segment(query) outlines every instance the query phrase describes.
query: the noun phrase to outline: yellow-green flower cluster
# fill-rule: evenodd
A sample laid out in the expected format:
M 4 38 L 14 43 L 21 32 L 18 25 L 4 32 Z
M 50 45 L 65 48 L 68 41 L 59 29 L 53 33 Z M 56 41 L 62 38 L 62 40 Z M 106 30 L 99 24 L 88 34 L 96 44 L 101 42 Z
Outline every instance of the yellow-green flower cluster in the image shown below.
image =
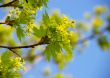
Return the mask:
M 20 0 L 20 3 L 23 7 L 28 6 L 29 6 L 33 8 L 40 8 L 44 6 L 48 6 L 47 5 L 48 0 Z
M 65 27 L 66 28 L 73 27 L 74 28 L 76 24 L 74 20 L 68 20 L 70 19 L 66 16 L 63 16 L 61 19 L 61 25 Z
M 23 65 L 21 62 L 21 58 L 19 57 L 15 57 L 17 58 L 11 59 L 11 63 L 12 62 L 14 68 L 12 69 L 15 71 L 19 70 Z
M 67 38 L 68 33 L 67 32 L 62 26 L 58 26 L 57 28 L 56 26 L 56 32 L 58 36 L 59 34 L 58 38 L 59 36 L 61 40 L 59 41 L 63 41 L 65 38 L 66 36 Z
M 97 6 L 95 9 L 95 13 L 98 15 L 105 13 L 107 10 L 108 9 L 104 6 Z
M 97 17 L 95 19 L 94 17 L 93 23 L 93 27 L 97 29 L 98 28 L 100 28 L 103 24 L 103 22 L 101 18 Z
M 36 14 L 36 9 L 31 8 L 27 7 L 26 7 L 22 9 L 16 8 L 12 10 L 10 10 L 9 14 L 6 19 L 6 22 L 11 21 L 13 21 L 12 27 L 14 25 L 15 26 L 19 26 L 17 25 L 22 26 L 23 23 L 24 25 L 27 24 L 32 21 L 35 20 Z
M 68 54 L 64 54 L 61 52 L 56 52 L 55 54 L 56 58 L 55 56 L 55 61 L 58 65 L 60 69 L 63 69 L 64 67 L 65 64 L 66 66 L 67 62 L 69 62 L 71 60 L 72 56 L 72 54 L 66 53 Z
M 0 57 L 0 78 L 7 78 L 5 77 L 14 78 L 20 78 L 21 76 L 20 72 L 18 71 L 23 68 L 23 63 L 21 62 L 21 58 L 19 57 L 12 58 L 11 55 L 12 54 L 8 52 L 4 52 Z
M 77 43 L 79 39 L 79 35 L 78 32 L 76 32 L 70 31 L 69 37 L 71 42 L 70 42 L 73 47 L 74 47 L 76 43 Z
M 56 13 L 51 16 L 49 17 L 46 13 L 43 17 L 43 20 L 41 24 L 41 27 L 39 27 L 43 29 L 44 27 L 45 33 L 46 31 L 45 36 L 46 36 L 50 39 L 48 41 L 49 45 L 45 48 L 47 49 L 44 51 L 48 59 L 50 59 L 50 58 L 52 55 L 55 61 L 59 66 L 61 69 L 62 69 L 64 65 L 72 59 L 73 55 L 72 51 L 72 47 L 71 43 L 72 39 L 76 39 L 72 42 L 75 42 L 73 43 L 74 45 L 77 40 L 77 36 L 76 33 L 71 33 L 72 30 L 75 26 L 75 21 L 71 20 L 66 16 L 65 15 L 61 16 L 57 13 Z M 42 29 L 41 33 L 43 31 Z M 71 28 L 71 32 L 70 30 Z M 74 37 L 76 38 L 73 38 Z
M 65 42 L 65 39 L 67 43 L 68 41 L 70 44 L 70 41 L 68 37 L 69 35 L 70 34 L 68 29 L 72 27 L 73 29 L 75 26 L 75 21 L 71 20 L 66 16 L 65 15 L 61 16 L 60 17 L 57 13 L 57 15 L 54 15 L 50 17 L 50 23 L 53 23 L 49 25 L 48 28 L 49 29 L 48 32 L 47 32 L 50 39 L 56 41 L 54 40 L 59 41 L 63 42 L 61 41 Z
M 58 73 L 54 78 L 64 78 L 63 74 Z
M 33 22 L 29 22 L 27 26 L 26 25 L 27 29 L 27 32 L 32 32 L 34 27 L 36 27 L 36 26 Z

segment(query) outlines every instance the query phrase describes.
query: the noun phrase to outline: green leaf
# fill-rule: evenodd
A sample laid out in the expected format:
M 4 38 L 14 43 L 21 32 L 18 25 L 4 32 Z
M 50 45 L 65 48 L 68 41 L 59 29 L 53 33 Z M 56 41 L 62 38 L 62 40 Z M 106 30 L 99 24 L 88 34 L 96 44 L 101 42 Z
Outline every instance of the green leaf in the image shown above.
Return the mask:
M 53 52 L 52 47 L 51 45 L 48 45 L 45 50 L 44 52 L 44 56 L 45 55 L 47 60 L 50 61 L 52 54 L 52 50 Z
M 44 6 L 47 7 L 48 7 L 47 3 L 48 1 L 49 0 L 44 0 Z
M 54 43 L 49 44 L 46 48 L 44 52 L 44 54 L 45 54 L 48 61 L 50 61 L 50 60 L 53 55 L 54 60 L 56 57 L 56 52 L 61 52 L 61 47 L 58 42 L 54 42 Z
M 65 41 L 65 43 L 64 41 L 62 46 L 66 52 L 72 54 L 72 48 L 69 42 Z
M 107 20 L 110 24 L 110 13 L 107 17 Z
M 107 31 L 110 32 L 110 23 L 107 27 Z
M 34 27 L 33 30 L 33 34 L 38 37 L 42 37 L 46 36 L 46 29 L 45 28 L 41 26 L 42 27 L 38 28 Z
M 100 38 L 99 36 L 98 43 L 99 45 L 102 50 L 108 50 L 109 48 L 109 42 L 106 36 L 101 36 Z
M 3 2 L 3 0 L 0 0 L 0 2 Z
M 48 25 L 50 21 L 48 13 L 45 11 L 45 14 L 43 14 L 42 19 L 44 24 Z
M 20 41 L 22 40 L 23 37 L 24 39 L 25 35 L 24 31 L 19 25 L 16 30 L 16 32 L 17 36 Z
M 7 52 L 5 52 L 1 55 L 1 59 L 2 63 L 6 65 L 9 64 L 11 56 L 11 53 Z

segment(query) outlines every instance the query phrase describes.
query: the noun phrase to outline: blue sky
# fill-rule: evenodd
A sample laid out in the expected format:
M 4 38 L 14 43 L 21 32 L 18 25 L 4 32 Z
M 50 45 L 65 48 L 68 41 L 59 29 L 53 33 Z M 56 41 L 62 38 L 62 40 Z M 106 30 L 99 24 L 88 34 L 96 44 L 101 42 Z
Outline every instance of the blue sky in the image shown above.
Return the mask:
M 74 77 L 72 78 L 110 78 L 110 52 L 103 52 L 97 45 L 95 40 L 92 40 L 86 49 L 85 48 L 82 54 L 81 52 L 81 54 L 76 51 L 73 53 L 75 54 L 74 57 L 74 61 L 70 62 L 64 69 L 62 72 L 65 74 L 70 74 Z M 105 5 L 110 8 L 110 0 L 50 0 L 48 7 L 48 9 L 47 9 L 49 13 L 55 9 L 61 10 L 59 11 L 64 14 L 65 14 L 75 20 L 82 20 L 83 18 L 84 11 L 85 12 L 91 12 L 96 5 Z M 42 72 L 43 68 L 44 68 L 49 65 L 51 69 L 53 74 L 57 73 L 58 71 L 57 66 L 51 63 L 52 62 L 48 63 L 46 62 L 42 60 L 42 61 L 37 64 L 34 65 L 31 70 L 24 75 L 23 78 L 44 78 L 41 76 L 43 75 L 39 73 Z M 0 11 L 0 15 L 5 13 L 4 11 Z M 3 18 L 3 16 L 0 16 L 0 18 Z

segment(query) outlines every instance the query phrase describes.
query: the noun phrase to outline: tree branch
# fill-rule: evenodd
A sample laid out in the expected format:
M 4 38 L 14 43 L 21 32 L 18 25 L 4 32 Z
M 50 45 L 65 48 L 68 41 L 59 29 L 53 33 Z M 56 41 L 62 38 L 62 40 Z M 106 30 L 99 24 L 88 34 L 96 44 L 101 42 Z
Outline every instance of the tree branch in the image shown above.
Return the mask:
M 0 22 L 0 24 L 8 24 L 5 22 Z
M 44 44 L 42 43 L 37 43 L 35 44 L 23 46 L 13 46 L 15 47 L 9 46 L 0 46 L 0 48 L 3 48 L 14 49 L 27 48 L 34 48 L 36 46 Z
M 41 38 L 40 42 L 39 42 L 35 44 L 30 45 L 18 46 L 0 46 L 0 48 L 4 48 L 11 49 L 15 49 L 28 48 L 34 48 L 36 46 L 44 44 L 48 44 L 46 43 L 45 42 L 45 37 Z
M 2 7 L 20 7 L 14 4 L 14 3 L 20 0 L 14 0 L 10 2 L 2 5 L 0 5 L 0 9 Z
M 23 60 L 22 56 L 21 56 L 12 49 L 8 49 L 19 57 L 21 58 L 21 62 L 23 62 Z
M 79 44 L 83 43 L 88 40 L 90 40 L 96 37 L 96 35 L 94 33 L 89 36 L 83 39 L 78 41 L 77 44 Z M 105 29 L 102 29 L 100 33 L 104 33 L 107 29 L 108 28 L 103 28 Z M 98 35 L 100 35 L 99 33 Z
M 0 24 L 12 25 L 13 25 L 14 21 L 13 19 L 12 21 L 0 22 Z
M 20 55 L 13 50 L 11 49 L 9 49 L 9 50 L 18 56 L 21 57 Z

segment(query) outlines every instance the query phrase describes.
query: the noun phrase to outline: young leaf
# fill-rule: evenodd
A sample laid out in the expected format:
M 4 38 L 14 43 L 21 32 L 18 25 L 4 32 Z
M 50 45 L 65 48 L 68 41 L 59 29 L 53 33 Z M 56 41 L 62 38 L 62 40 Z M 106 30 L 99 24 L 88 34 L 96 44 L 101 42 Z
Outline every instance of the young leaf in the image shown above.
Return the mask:
M 48 25 L 50 20 L 49 17 L 48 13 L 45 11 L 45 14 L 43 14 L 42 19 L 44 24 Z
M 19 25 L 16 30 L 16 32 L 17 36 L 20 41 L 22 40 L 23 37 L 24 39 L 25 35 L 24 31 Z
M 2 63 L 7 65 L 10 61 L 11 55 L 12 54 L 8 52 L 4 52 L 1 56 L 1 59 Z
M 33 34 L 38 37 L 44 37 L 46 34 L 46 29 L 44 29 L 41 25 L 40 28 L 38 28 L 34 27 L 33 30 Z
M 51 45 L 48 45 L 45 50 L 44 52 L 44 56 L 45 55 L 47 60 L 50 61 L 52 54 L 52 49 Z

